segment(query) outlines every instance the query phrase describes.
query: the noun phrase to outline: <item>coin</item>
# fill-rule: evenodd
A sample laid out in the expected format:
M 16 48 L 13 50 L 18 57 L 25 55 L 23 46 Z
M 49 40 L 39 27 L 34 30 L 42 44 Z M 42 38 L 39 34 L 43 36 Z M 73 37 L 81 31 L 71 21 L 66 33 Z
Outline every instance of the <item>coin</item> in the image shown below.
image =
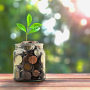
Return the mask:
M 41 54 L 40 50 L 36 49 L 35 51 L 34 49 L 34 53 L 36 56 L 40 56 L 40 52 Z
M 24 69 L 25 71 L 29 71 L 33 68 L 32 67 L 30 64 L 26 63 L 24 65 Z
M 35 56 L 31 56 L 31 58 L 30 56 L 28 60 L 30 64 L 35 64 L 37 61 L 37 57 Z
M 19 55 L 15 57 L 14 65 L 15 63 L 15 65 L 19 65 L 22 61 L 22 56 Z
M 32 79 L 31 78 L 31 73 L 30 72 L 22 71 L 22 75 L 21 75 L 23 79 L 28 80 Z
M 32 73 L 34 77 L 38 77 L 40 73 L 38 70 L 34 70 Z

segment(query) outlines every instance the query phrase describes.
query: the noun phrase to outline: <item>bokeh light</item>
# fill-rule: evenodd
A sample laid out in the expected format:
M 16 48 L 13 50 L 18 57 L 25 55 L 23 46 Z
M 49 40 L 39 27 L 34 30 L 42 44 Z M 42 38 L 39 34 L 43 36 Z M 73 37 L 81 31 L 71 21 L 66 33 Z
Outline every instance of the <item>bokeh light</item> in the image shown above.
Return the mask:
M 65 7 L 72 7 L 72 5 L 71 0 L 60 0 L 64 6 Z
M 48 5 L 48 0 L 43 0 L 39 1 L 37 6 L 38 6 L 39 11 L 43 14 L 44 14 L 48 13 L 48 9 L 47 11 L 48 7 L 47 9 Z
M 30 3 L 32 5 L 36 4 L 38 1 L 39 0 L 31 0 Z
M 5 8 L 3 4 L 0 4 L 0 12 L 4 11 Z
M 80 12 L 82 12 L 85 16 L 90 17 L 90 10 L 89 12 L 90 6 L 90 0 L 77 0 L 76 4 L 77 2 L 77 8 L 78 8 Z
M 82 72 L 83 71 L 83 67 L 84 63 L 82 59 L 81 59 L 77 61 L 77 67 L 76 68 L 77 72 Z
M 19 2 L 14 2 L 13 5 L 16 9 L 17 8 L 19 7 Z
M 12 39 L 16 39 L 17 36 L 16 33 L 11 33 L 10 38 Z
M 70 34 L 70 32 L 68 28 L 66 28 L 68 27 L 64 25 L 63 28 L 64 26 L 63 31 L 62 33 L 60 30 L 55 31 L 55 42 L 54 40 L 55 45 L 59 46 L 63 44 L 65 41 L 69 40 Z
M 54 16 L 55 19 L 61 19 L 61 14 L 60 13 L 56 13 Z
M 55 30 L 54 32 L 54 27 L 56 23 L 55 17 L 54 19 L 53 17 L 47 20 L 43 21 L 43 25 L 45 28 L 44 33 L 45 35 L 54 34 Z
M 70 7 L 69 10 L 69 12 L 74 13 L 75 12 L 75 8 L 74 7 Z
M 83 26 L 87 25 L 87 20 L 85 19 L 81 19 L 80 24 Z

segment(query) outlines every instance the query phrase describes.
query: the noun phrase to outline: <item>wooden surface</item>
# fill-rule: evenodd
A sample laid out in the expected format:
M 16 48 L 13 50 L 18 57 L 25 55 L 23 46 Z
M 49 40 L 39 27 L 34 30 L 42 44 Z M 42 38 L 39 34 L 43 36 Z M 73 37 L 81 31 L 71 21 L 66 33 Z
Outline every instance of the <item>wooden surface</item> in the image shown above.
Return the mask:
M 9 89 L 14 90 L 90 90 L 90 74 L 85 74 L 85 73 L 83 74 L 47 74 L 46 76 L 46 80 L 42 82 L 15 82 L 13 79 L 13 75 L 11 74 L 0 74 L 0 90 L 11 90 Z

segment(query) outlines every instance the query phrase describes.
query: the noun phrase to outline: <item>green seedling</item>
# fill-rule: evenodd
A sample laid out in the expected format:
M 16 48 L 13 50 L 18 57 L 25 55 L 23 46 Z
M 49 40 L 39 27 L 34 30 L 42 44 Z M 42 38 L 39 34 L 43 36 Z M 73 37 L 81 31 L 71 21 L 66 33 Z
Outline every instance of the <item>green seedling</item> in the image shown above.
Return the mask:
M 27 36 L 32 33 L 39 31 L 41 26 L 43 25 L 39 23 L 33 23 L 31 26 L 32 18 L 31 14 L 28 14 L 27 17 L 27 27 L 26 27 L 22 24 L 18 23 L 16 24 L 19 29 L 20 30 L 24 31 L 26 34 L 26 42 L 27 40 Z

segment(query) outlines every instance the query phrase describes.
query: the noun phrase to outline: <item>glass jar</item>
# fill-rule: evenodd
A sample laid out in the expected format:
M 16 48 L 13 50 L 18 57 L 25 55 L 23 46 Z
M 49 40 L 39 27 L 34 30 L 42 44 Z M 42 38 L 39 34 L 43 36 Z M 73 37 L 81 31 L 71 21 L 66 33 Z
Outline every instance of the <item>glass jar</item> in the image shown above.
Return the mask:
M 15 49 L 13 53 L 13 70 L 14 80 L 17 81 L 40 81 L 45 80 L 45 53 L 43 49 L 43 44 L 36 41 L 24 41 L 18 44 L 15 44 Z

